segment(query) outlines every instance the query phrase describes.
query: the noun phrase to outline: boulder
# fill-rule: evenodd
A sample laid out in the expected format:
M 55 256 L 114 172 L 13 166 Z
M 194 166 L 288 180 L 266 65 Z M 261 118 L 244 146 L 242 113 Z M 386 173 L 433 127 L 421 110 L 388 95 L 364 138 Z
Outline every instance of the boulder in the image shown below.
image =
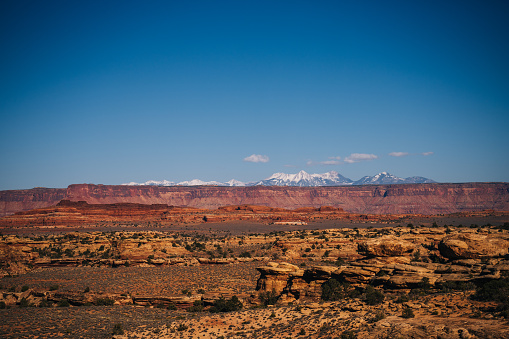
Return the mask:
M 432 273 L 417 272 L 409 271 L 394 271 L 393 275 L 388 279 L 386 283 L 390 286 L 394 288 L 412 288 L 418 286 L 423 280 L 423 278 L 428 278 L 429 284 L 433 285 L 439 280 L 440 276 Z
M 267 292 L 274 291 L 278 294 L 281 294 L 286 287 L 287 287 L 290 276 L 301 276 L 305 273 L 298 266 L 286 263 L 269 263 L 265 266 L 259 267 L 257 269 L 261 274 L 261 275 L 257 282 L 257 290 L 265 291 Z
M 502 256 L 508 254 L 509 242 L 504 239 L 491 237 L 486 235 L 474 234 L 456 234 L 445 237 L 438 245 L 441 255 L 447 258 L 455 260 L 460 259 L 477 259 L 485 257 L 491 257 Z
M 414 244 L 408 241 L 396 238 L 397 237 L 389 235 L 379 238 L 369 239 L 358 244 L 358 252 L 361 254 L 372 257 L 390 257 L 401 256 L 406 254 L 410 254 L 414 250 L 415 246 Z
M 354 266 L 348 266 L 336 271 L 331 275 L 339 280 L 345 281 L 352 284 L 366 284 L 370 282 L 377 272 L 377 271 L 371 269 L 369 270 L 360 267 Z

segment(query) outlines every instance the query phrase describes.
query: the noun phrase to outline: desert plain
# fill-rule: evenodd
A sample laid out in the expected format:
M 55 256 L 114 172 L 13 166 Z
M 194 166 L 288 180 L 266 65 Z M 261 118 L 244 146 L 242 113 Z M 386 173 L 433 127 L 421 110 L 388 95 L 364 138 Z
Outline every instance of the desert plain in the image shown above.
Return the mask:
M 100 204 L 64 200 L 55 205 L 15 213 L 0 219 L 0 336 L 7 338 L 106 338 L 487 338 L 509 338 L 509 212 L 487 210 L 438 214 L 369 214 L 345 212 L 342 208 L 327 206 L 290 209 L 255 205 L 230 205 L 212 209 L 126 203 Z

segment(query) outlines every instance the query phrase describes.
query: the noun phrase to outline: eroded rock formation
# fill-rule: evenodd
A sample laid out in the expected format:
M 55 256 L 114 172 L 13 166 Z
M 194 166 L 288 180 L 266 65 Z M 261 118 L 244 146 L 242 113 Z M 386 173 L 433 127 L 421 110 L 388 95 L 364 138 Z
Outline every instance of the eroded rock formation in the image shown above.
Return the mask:
M 71 185 L 66 189 L 49 189 L 39 188 L 30 190 L 8 191 L 0 191 L 0 216 L 12 214 L 16 212 L 55 205 L 59 200 L 85 201 L 91 204 L 135 203 L 140 204 L 160 204 L 175 206 L 215 209 L 221 206 L 234 205 L 255 205 L 289 209 L 326 206 L 339 207 L 350 213 L 379 214 L 435 214 L 492 209 L 502 211 L 509 211 L 509 183 L 465 183 L 463 184 L 425 184 L 379 185 L 328 187 L 288 187 L 264 186 L 242 187 L 197 186 L 191 187 L 174 186 L 170 187 L 79 184 Z
M 487 230 L 479 235 L 478 230 L 464 229 L 449 230 L 424 228 L 401 234 L 397 239 L 393 234 L 374 239 L 352 239 L 351 243 L 357 243 L 359 258 L 346 261 L 338 266 L 327 266 L 319 265 L 305 268 L 285 263 L 269 263 L 258 268 L 260 275 L 257 285 L 258 290 L 266 292 L 275 291 L 282 303 L 304 299 L 316 299 L 320 297 L 322 284 L 332 278 L 361 288 L 369 285 L 378 286 L 388 289 L 404 289 L 447 286 L 448 284 L 473 283 L 499 278 L 509 274 L 509 236 L 506 231 L 494 232 Z M 285 253 L 293 246 L 287 244 Z M 369 231 L 362 236 L 370 236 Z

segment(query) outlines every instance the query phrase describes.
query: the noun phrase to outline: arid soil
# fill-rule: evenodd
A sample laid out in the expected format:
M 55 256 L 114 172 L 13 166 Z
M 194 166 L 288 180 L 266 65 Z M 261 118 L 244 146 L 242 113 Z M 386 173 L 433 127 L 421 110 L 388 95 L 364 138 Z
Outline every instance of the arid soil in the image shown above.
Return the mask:
M 400 227 L 338 228 L 322 230 L 298 230 L 236 235 L 225 232 L 191 233 L 151 231 L 91 232 L 75 232 L 27 237 L 4 235 L 0 237 L 0 319 L 0 336 L 9 338 L 28 337 L 101 338 L 113 336 L 131 338 L 286 338 L 291 337 L 318 338 L 505 338 L 509 336 L 508 311 L 504 286 L 509 286 L 509 220 L 495 226 L 466 223 L 462 227 L 439 224 L 424 226 L 409 224 Z M 243 309 L 231 308 L 228 312 L 212 313 L 222 296 L 226 302 L 238 297 Z
M 325 228 L 358 227 L 389 225 L 402 225 L 419 221 L 419 225 L 429 226 L 440 223 L 455 225 L 460 225 L 463 219 L 467 224 L 477 222 L 498 225 L 509 219 L 509 213 L 490 210 L 471 212 L 461 212 L 443 215 L 401 214 L 362 214 L 348 213 L 340 208 L 328 206 L 287 209 L 262 206 L 242 205 L 224 206 L 213 210 L 163 205 L 148 205 L 128 203 L 104 204 L 89 204 L 83 201 L 77 202 L 62 200 L 57 205 L 18 213 L 0 218 L 0 233 L 12 234 L 48 233 L 90 230 L 108 231 L 115 230 L 152 230 L 182 232 L 197 231 L 197 232 L 225 230 L 229 233 L 269 232 L 273 230 L 288 230 Z

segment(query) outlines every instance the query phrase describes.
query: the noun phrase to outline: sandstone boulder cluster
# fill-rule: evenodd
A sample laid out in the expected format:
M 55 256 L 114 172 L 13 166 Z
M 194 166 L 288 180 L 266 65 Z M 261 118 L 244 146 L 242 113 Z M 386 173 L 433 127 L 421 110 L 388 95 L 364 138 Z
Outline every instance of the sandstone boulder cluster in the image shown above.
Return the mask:
M 509 275 L 509 235 L 505 232 L 497 232 L 492 234 L 458 233 L 448 235 L 439 231 L 434 232 L 428 229 L 418 235 L 414 234 L 413 242 L 407 237 L 399 238 L 389 235 L 358 242 L 358 253 L 363 257 L 335 266 L 318 265 L 306 268 L 291 264 L 270 262 L 258 269 L 261 275 L 257 283 L 257 290 L 268 292 L 274 291 L 283 303 L 306 299 L 316 299 L 320 297 L 322 284 L 332 278 L 361 288 L 370 285 L 392 290 L 412 289 L 421 287 L 430 288 L 439 288 L 453 284 L 477 283 Z M 420 252 L 416 252 L 416 247 L 428 243 L 428 254 L 421 257 Z M 426 237 L 427 232 L 431 238 Z
M 242 262 L 257 261 L 265 262 L 270 259 L 264 256 L 247 254 L 239 255 L 242 251 L 238 244 L 240 240 L 248 246 L 267 244 L 272 240 L 260 236 L 242 240 L 236 237 L 228 238 L 203 240 L 194 237 L 160 232 L 95 232 L 87 233 L 74 232 L 63 235 L 51 235 L 35 237 L 19 237 L 15 235 L 1 236 L 0 242 L 0 276 L 24 274 L 33 269 L 51 267 L 105 266 L 113 267 L 128 266 L 169 266 L 224 265 Z M 224 253 L 221 246 L 225 247 Z M 230 249 L 231 253 L 225 250 Z

